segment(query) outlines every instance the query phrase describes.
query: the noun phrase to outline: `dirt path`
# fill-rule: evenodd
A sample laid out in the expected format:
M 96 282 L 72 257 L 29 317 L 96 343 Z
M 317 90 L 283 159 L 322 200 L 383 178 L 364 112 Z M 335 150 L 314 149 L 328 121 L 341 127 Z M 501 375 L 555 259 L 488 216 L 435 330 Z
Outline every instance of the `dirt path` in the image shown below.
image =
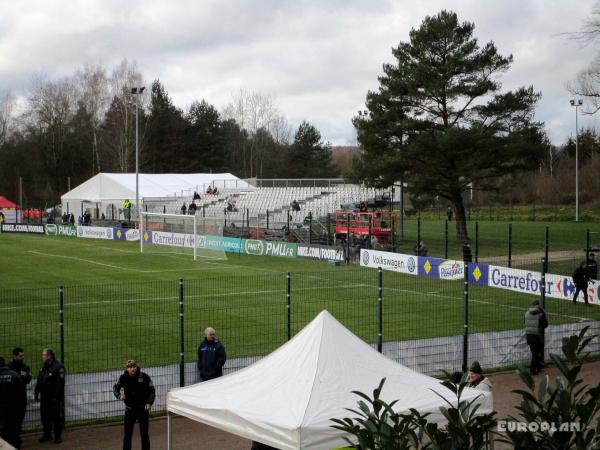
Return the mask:
M 184 418 L 178 417 L 173 420 L 174 442 L 174 448 L 178 450 L 249 450 L 251 445 L 250 441 Z M 30 435 L 24 436 L 23 449 L 55 449 L 60 448 L 64 450 L 84 449 L 89 450 L 116 450 L 122 448 L 122 429 L 121 424 L 68 429 L 65 433 L 63 445 L 59 446 L 52 444 L 37 444 L 38 435 Z M 493 386 L 494 406 L 498 414 L 498 418 L 503 418 L 509 415 L 517 415 L 518 397 L 510 391 L 524 387 L 515 372 L 493 374 L 489 376 Z M 152 445 L 152 449 L 166 449 L 166 419 L 160 418 L 151 421 L 150 430 Z M 600 383 L 600 361 L 587 364 L 580 374 L 588 385 Z M 136 426 L 133 449 L 140 449 L 138 430 Z M 558 373 L 556 369 L 552 368 L 544 371 L 553 380 Z M 499 450 L 507 447 L 496 445 L 495 450 Z M 540 375 L 535 379 L 541 379 Z
M 543 257 L 545 257 L 545 252 L 532 252 L 534 253 L 520 254 L 512 254 L 511 259 L 513 265 L 520 265 L 535 262 L 540 262 Z M 568 250 L 570 251 L 559 251 L 549 252 L 548 257 L 549 261 L 553 261 L 570 260 L 576 258 L 584 258 L 585 256 L 583 251 Z M 504 264 L 507 260 L 507 255 L 502 256 L 488 257 L 478 259 L 482 262 L 490 264 Z

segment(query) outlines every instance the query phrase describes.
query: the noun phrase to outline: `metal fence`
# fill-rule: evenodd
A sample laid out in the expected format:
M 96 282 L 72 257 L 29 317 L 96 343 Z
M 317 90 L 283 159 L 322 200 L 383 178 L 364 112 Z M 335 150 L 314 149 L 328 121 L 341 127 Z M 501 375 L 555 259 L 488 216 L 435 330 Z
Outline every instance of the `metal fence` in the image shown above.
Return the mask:
M 28 361 L 36 372 L 38 355 L 43 347 L 54 347 L 67 370 L 66 403 L 66 421 L 94 420 L 119 415 L 123 406 L 112 397 L 112 388 L 127 359 L 136 358 L 157 385 L 157 410 L 163 409 L 167 390 L 171 388 L 197 382 L 196 353 L 205 327 L 214 326 L 227 351 L 226 373 L 241 369 L 282 345 L 325 308 L 355 334 L 392 359 L 422 373 L 435 374 L 443 370 L 459 370 L 476 358 L 486 370 L 526 362 L 529 354 L 523 337 L 523 316 L 535 296 L 470 284 L 461 280 L 448 281 L 343 265 L 319 272 L 271 273 L 249 276 L 232 274 L 189 280 L 120 283 L 0 291 L 3 326 L 0 332 L 0 354 L 7 356 L 14 345 L 24 347 Z M 560 339 L 590 325 L 596 333 L 600 331 L 600 307 L 542 297 L 551 325 L 547 333 L 546 353 L 560 351 Z M 26 419 L 27 426 L 39 426 L 38 405 L 31 400 Z M 539 271 L 544 267 L 538 259 Z

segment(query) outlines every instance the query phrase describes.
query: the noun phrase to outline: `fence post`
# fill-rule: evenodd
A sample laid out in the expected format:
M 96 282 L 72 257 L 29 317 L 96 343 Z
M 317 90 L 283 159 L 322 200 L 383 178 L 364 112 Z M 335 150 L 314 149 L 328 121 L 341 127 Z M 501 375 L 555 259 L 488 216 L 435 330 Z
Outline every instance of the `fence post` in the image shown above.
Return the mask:
M 346 213 L 347 225 L 346 246 L 346 263 L 350 265 L 350 215 Z
M 367 248 L 371 249 L 372 237 L 372 217 L 370 214 L 369 218 L 368 235 L 368 241 Z
M 449 227 L 448 220 L 445 220 L 445 242 L 444 259 L 448 260 L 448 229 Z
M 287 271 L 286 276 L 286 333 L 288 342 L 291 338 L 291 273 Z
M 180 387 L 185 387 L 185 346 L 184 323 L 184 281 L 181 277 L 179 280 L 179 348 L 180 357 L 179 368 L 179 383 Z
M 477 220 L 475 223 L 475 261 L 477 264 L 478 260 L 479 242 L 479 223 Z
M 542 258 L 542 265 L 541 280 L 540 293 L 541 297 L 540 301 L 542 309 L 545 309 L 546 289 L 546 275 L 547 265 L 546 267 L 547 262 L 546 258 Z
M 463 363 L 462 368 L 463 372 L 466 372 L 469 366 L 468 363 L 468 349 L 469 327 L 469 317 L 468 313 L 469 303 L 469 272 L 468 263 L 464 261 L 464 302 L 463 307 L 464 319 L 463 328 L 464 326 L 463 345 Z
M 545 226 L 545 249 L 544 253 L 545 263 L 545 268 L 546 273 L 548 271 L 549 253 L 549 226 Z
M 269 211 L 267 208 L 266 213 L 266 228 L 268 231 L 269 227 Z
M 290 228 L 290 215 L 289 210 L 286 210 L 287 216 L 287 241 L 289 241 L 291 231 Z
M 590 247 L 590 230 L 588 229 L 586 229 L 586 263 L 589 259 Z
M 417 220 L 417 239 L 415 249 L 415 255 L 418 256 L 419 256 L 419 247 L 421 239 L 421 226 L 420 211 Z
M 309 245 L 312 244 L 312 235 L 313 229 L 312 225 L 313 221 L 312 212 L 309 212 Z
M 246 212 L 247 227 L 247 231 L 249 234 L 250 223 L 249 210 L 247 207 Z
M 383 322 L 382 324 L 383 319 L 382 312 L 382 288 L 383 290 L 382 281 L 382 269 L 380 266 L 378 269 L 378 339 L 377 344 L 378 352 L 382 354 L 383 346 Z
M 509 223 L 508 228 L 508 267 L 511 268 L 512 266 L 512 223 Z
M 396 252 L 396 243 L 395 239 L 396 231 L 395 217 L 393 214 L 391 218 L 392 226 L 392 251 L 395 252 Z
M 65 360 L 64 329 L 64 288 L 61 284 L 59 287 L 59 321 L 60 343 L 60 360 L 63 365 Z

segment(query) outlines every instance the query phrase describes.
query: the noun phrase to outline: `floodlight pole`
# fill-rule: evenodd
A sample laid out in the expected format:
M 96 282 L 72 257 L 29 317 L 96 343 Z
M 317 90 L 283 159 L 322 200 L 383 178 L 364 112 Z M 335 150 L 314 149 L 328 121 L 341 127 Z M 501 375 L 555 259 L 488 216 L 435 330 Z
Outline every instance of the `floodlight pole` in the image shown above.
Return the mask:
M 575 151 L 576 149 L 575 158 L 575 222 L 579 221 L 579 161 L 578 140 L 578 109 L 583 103 L 581 99 L 576 100 L 570 100 L 571 106 L 575 107 L 575 124 L 576 128 Z
M 144 92 L 145 87 L 135 87 L 131 89 L 131 93 L 135 96 L 135 147 L 136 191 L 136 203 L 135 203 L 137 215 L 140 238 L 140 251 L 143 252 L 143 229 L 142 218 L 140 212 L 139 189 L 139 122 L 138 118 L 139 100 L 139 96 Z

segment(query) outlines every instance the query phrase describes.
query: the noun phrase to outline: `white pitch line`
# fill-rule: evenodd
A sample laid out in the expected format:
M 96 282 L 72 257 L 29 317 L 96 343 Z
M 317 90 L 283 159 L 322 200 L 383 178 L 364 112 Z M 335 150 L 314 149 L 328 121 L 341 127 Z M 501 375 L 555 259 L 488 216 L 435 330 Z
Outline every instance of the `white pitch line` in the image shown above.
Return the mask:
M 84 302 L 65 302 L 65 307 L 74 306 L 82 306 L 104 304 L 129 303 L 151 301 L 172 300 L 180 298 L 176 296 L 168 296 L 166 297 L 161 297 L 141 298 L 118 300 L 104 300 Z M 281 293 L 283 298 L 285 295 L 285 287 L 281 286 L 283 288 L 276 290 L 248 291 L 244 292 L 236 292 L 235 295 L 252 295 L 276 293 Z M 32 308 L 55 308 L 57 304 L 46 304 L 42 305 L 20 306 L 0 308 L 0 311 L 11 311 Z M 337 286 L 304 288 L 295 289 L 294 292 L 303 291 L 337 289 L 351 289 L 361 286 L 359 285 L 349 285 L 341 287 Z M 185 299 L 198 298 L 209 298 L 230 296 L 232 293 L 218 293 L 220 294 L 198 295 L 186 295 Z
M 169 272 L 192 271 L 198 271 L 215 270 L 227 268 L 224 264 L 222 267 L 208 268 L 204 268 L 200 267 L 183 269 L 158 269 L 154 270 L 140 269 L 131 268 L 113 265 L 109 264 L 77 257 L 64 255 L 53 254 L 30 250 L 28 253 L 55 258 L 69 259 L 88 263 L 89 264 L 112 268 L 121 270 L 137 272 L 142 273 L 154 273 Z

